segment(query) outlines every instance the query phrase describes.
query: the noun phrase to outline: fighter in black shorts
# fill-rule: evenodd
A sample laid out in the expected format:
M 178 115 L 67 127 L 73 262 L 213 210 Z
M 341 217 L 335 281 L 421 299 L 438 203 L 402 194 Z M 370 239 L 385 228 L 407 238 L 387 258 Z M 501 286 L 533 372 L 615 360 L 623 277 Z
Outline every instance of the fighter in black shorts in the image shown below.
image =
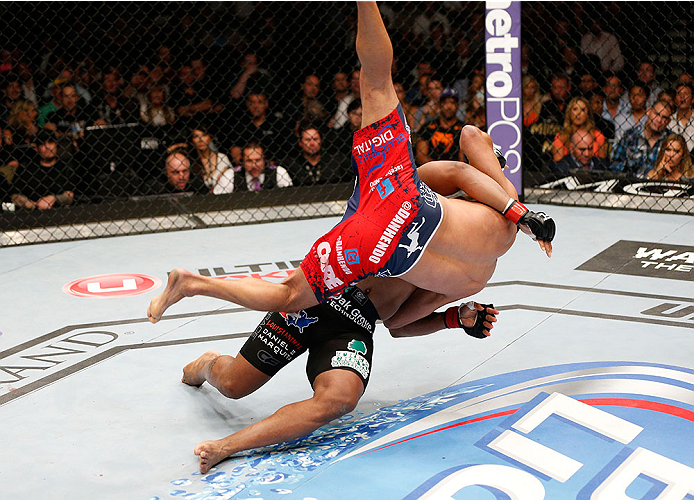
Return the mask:
M 241 349 L 240 354 L 254 367 L 271 378 L 282 368 L 308 350 L 309 354 L 306 370 L 309 381 L 312 387 L 317 376 L 326 371 L 337 368 L 353 371 L 362 381 L 365 389 L 369 379 L 373 349 L 373 336 L 375 324 L 379 317 L 374 306 L 367 296 L 358 287 L 351 287 L 338 296 L 330 299 L 324 304 L 294 313 L 269 312 L 255 330 Z

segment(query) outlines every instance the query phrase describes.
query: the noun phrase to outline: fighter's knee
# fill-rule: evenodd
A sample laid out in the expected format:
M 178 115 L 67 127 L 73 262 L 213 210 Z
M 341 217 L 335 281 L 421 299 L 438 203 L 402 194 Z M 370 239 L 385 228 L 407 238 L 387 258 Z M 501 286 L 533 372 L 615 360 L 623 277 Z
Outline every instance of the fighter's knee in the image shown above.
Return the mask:
M 492 140 L 488 134 L 477 127 L 472 125 L 465 125 L 461 131 L 460 140 L 461 144 L 469 145 L 481 140 L 488 141 Z
M 329 391 L 322 394 L 316 398 L 318 405 L 317 417 L 325 423 L 332 421 L 354 410 L 359 400 L 360 396 L 355 394 L 343 393 L 339 391 Z

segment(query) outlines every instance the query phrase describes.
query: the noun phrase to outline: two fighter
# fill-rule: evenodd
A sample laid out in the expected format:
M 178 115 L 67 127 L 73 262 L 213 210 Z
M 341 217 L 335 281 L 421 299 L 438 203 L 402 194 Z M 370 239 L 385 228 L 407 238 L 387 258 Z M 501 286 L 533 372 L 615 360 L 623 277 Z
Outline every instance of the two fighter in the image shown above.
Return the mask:
M 500 170 L 489 136 L 470 126 L 461 132 L 461 144 L 472 166 L 458 162 L 432 162 L 416 169 L 408 130 L 391 81 L 392 47 L 375 2 L 357 2 L 359 14 L 357 52 L 362 65 L 361 80 L 364 127 L 355 134 L 352 162 L 358 181 L 342 222 L 315 243 L 299 269 L 280 284 L 251 279 L 236 281 L 213 280 L 181 270 L 173 270 L 163 293 L 153 299 L 147 314 L 152 322 L 158 321 L 165 310 L 184 296 L 205 295 L 228 300 L 256 310 L 297 311 L 301 314 L 326 314 L 337 300 L 353 301 L 364 295 L 374 306 L 361 324 L 372 325 L 379 316 L 395 334 L 427 334 L 447 326 L 470 326 L 481 319 L 488 332 L 496 310 L 476 306 L 476 311 L 454 307 L 444 316 L 432 312 L 441 306 L 479 292 L 491 277 L 498 259 L 514 242 L 519 222 L 538 239 L 542 249 L 550 256 L 555 223 L 543 214 L 533 214 L 518 202 L 516 191 Z M 325 369 L 326 357 L 340 349 L 332 347 L 313 359 L 309 356 L 315 394 L 311 400 L 286 406 L 269 418 L 220 441 L 202 442 L 195 451 L 201 458 L 201 470 L 208 470 L 213 464 L 237 451 L 282 441 L 308 433 L 340 413 L 346 413 L 360 397 L 367 379 L 359 369 Z M 258 348 L 249 348 L 236 358 L 209 352 L 184 368 L 184 382 L 197 386 L 206 380 L 230 397 L 243 397 L 259 387 L 272 376 L 250 364 Z M 486 205 L 434 195 L 430 188 L 445 197 L 463 188 L 466 193 Z M 377 293 L 379 280 L 371 277 L 401 277 L 398 288 L 387 278 L 383 296 Z M 281 327 L 280 319 L 269 314 L 256 332 L 256 337 L 272 323 Z M 322 311 L 304 310 L 323 302 Z M 316 410 L 315 401 L 321 402 L 323 411 Z M 339 379 L 352 374 L 351 383 Z M 348 338 L 357 328 L 346 328 Z M 367 342 L 354 338 L 360 343 L 369 351 Z M 345 289 L 362 279 L 357 288 Z M 334 394 L 347 394 L 346 401 Z M 340 391 L 329 390 L 339 384 Z

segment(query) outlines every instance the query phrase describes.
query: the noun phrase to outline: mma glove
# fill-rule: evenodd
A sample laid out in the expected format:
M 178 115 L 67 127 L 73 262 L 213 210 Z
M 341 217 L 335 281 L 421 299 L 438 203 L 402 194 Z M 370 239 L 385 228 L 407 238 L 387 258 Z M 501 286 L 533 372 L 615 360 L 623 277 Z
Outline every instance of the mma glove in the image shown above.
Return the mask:
M 477 311 L 473 301 L 448 308 L 444 314 L 444 320 L 446 328 L 462 328 L 469 335 L 476 338 L 483 339 L 487 337 L 484 333 L 485 330 L 489 330 L 484 324 L 487 315 L 497 316 L 487 312 L 495 307 L 491 304 L 482 304 L 485 310 Z M 463 307 L 466 307 L 477 312 L 475 322 L 473 326 L 468 328 L 463 325 L 460 314 Z
M 549 242 L 553 241 L 556 231 L 556 227 L 552 218 L 543 212 L 534 212 L 530 210 L 517 200 L 510 200 L 509 204 L 503 212 L 504 216 L 513 222 L 518 225 L 524 225 L 528 227 L 536 239 Z

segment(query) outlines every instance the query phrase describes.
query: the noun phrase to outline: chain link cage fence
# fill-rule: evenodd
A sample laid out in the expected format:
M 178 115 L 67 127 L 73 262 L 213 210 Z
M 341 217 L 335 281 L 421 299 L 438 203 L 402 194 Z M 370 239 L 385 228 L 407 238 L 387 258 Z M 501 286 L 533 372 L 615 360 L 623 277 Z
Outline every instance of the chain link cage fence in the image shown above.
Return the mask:
M 5 26 L 0 35 L 1 144 L 0 151 L 0 246 L 343 214 L 354 181 L 350 161 L 351 137 L 360 120 L 358 60 L 354 49 L 357 20 L 354 2 L 5 2 L 0 5 Z M 523 105 L 523 182 L 526 201 L 693 213 L 694 187 L 690 151 L 694 145 L 694 118 L 692 114 L 692 37 L 687 27 L 694 14 L 692 2 L 522 2 L 521 56 Z M 417 161 L 460 158 L 456 137 L 464 123 L 486 129 L 484 61 L 485 3 L 484 2 L 384 2 L 379 5 L 394 46 L 393 79 L 410 126 Z M 454 119 L 438 111 L 451 100 L 458 107 Z

